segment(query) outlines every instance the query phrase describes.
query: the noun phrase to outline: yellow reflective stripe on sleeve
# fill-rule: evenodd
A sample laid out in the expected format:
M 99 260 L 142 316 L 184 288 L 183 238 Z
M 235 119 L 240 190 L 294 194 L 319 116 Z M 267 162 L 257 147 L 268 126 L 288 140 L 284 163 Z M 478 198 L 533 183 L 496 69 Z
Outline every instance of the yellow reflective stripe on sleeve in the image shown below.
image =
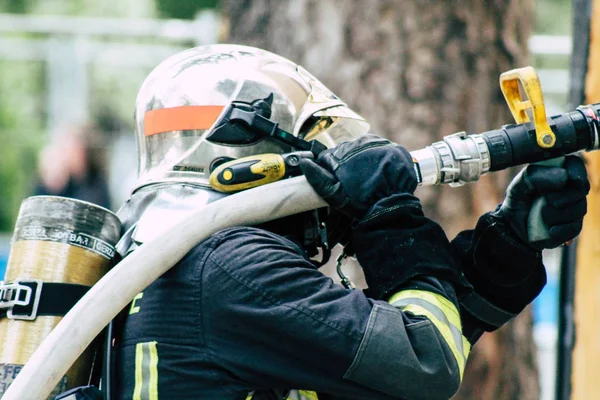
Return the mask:
M 318 400 L 318 397 L 315 391 L 310 391 L 300 390 L 299 392 L 300 400 Z
M 430 320 L 438 330 L 449 347 L 455 358 L 459 367 L 460 378 L 462 381 L 462 378 L 466 362 L 465 358 L 462 351 L 462 342 L 459 350 L 455 342 L 451 331 L 448 325 L 444 323 L 437 318 L 428 310 L 421 306 L 412 304 L 414 305 L 409 305 L 402 308 L 403 311 L 412 313 L 414 315 L 419 316 L 423 316 Z
M 463 348 L 463 354 L 466 360 L 468 357 L 470 353 L 471 348 L 471 344 L 469 342 L 466 337 L 462 336 Z
M 157 342 L 136 343 L 135 370 L 135 385 L 132 400 L 158 400 L 158 361 Z
M 398 301 L 410 298 L 418 298 L 424 300 L 441 309 L 444 314 L 450 323 L 462 330 L 461 322 L 459 312 L 453 303 L 443 296 L 432 292 L 420 290 L 404 290 L 393 295 L 388 301 L 389 303 L 393 305 Z
M 463 354 L 466 360 L 470 346 L 469 344 L 466 355 L 460 319 L 458 312 L 452 303 L 442 296 L 431 292 L 414 290 L 408 290 L 395 294 L 392 299 L 395 306 L 401 308 L 406 305 L 410 305 L 414 304 L 419 305 L 433 313 L 440 321 L 447 322 L 453 337 L 455 343 L 459 350 L 459 354 Z
M 462 336 L 462 328 L 458 311 L 454 305 L 449 300 L 442 296 L 428 291 L 410 290 L 406 290 L 395 294 L 389 299 L 389 303 L 405 312 L 409 312 L 414 315 L 419 316 L 424 316 L 432 322 L 439 332 L 451 350 L 459 367 L 460 377 L 461 381 L 470 349 L 470 345 L 464 336 Z

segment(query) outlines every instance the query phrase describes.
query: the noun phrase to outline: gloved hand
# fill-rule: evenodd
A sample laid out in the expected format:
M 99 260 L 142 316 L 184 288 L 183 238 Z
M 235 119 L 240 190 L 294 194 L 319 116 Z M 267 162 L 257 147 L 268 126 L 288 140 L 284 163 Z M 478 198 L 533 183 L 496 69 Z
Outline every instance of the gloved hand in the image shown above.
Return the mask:
M 453 282 L 459 279 L 459 268 L 452 255 L 450 245 L 442 228 L 424 215 L 418 198 L 412 195 L 418 184 L 412 158 L 407 150 L 386 140 L 373 135 L 367 135 L 350 142 L 343 143 L 320 154 L 316 161 L 306 160 L 302 162 L 301 167 L 308 181 L 330 206 L 359 221 L 352 231 L 351 242 L 357 258 L 364 272 L 366 281 L 369 287 L 366 292 L 369 297 L 379 300 L 386 300 L 410 280 L 420 276 L 440 278 Z
M 315 190 L 330 206 L 355 219 L 360 220 L 380 200 L 394 195 L 403 193 L 412 194 L 417 186 L 417 180 L 411 155 L 406 149 L 387 140 L 373 135 L 365 135 L 355 140 L 342 143 L 336 147 L 322 152 L 315 161 L 307 159 L 303 159 L 300 164 L 302 171 Z
M 526 167 L 516 176 L 508 187 L 504 201 L 498 210 L 491 215 L 503 218 L 518 238 L 535 250 L 541 250 L 547 248 L 554 248 L 576 237 L 582 229 L 583 218 L 587 210 L 586 196 L 590 189 L 585 166 L 582 159 L 576 155 L 566 156 L 563 167 L 551 167 L 532 164 Z M 528 219 L 534 200 L 543 195 L 548 201 L 542 209 L 541 218 L 549 229 L 549 238 L 538 242 L 531 242 L 528 236 Z
M 504 202 L 495 211 L 481 216 L 474 230 L 461 232 L 452 242 L 455 257 L 460 260 L 464 277 L 473 288 L 472 292 L 463 294 L 460 300 L 464 334 L 473 343 L 485 331 L 493 331 L 512 319 L 537 297 L 546 283 L 546 274 L 540 250 L 558 246 L 575 237 L 581 230 L 583 217 L 586 211 L 586 196 L 589 190 L 586 171 L 582 160 L 576 156 L 567 156 L 562 168 L 537 165 L 529 165 L 520 172 L 509 185 Z M 548 201 L 542 209 L 541 217 L 550 230 L 550 239 L 533 243 L 528 238 L 528 219 L 532 205 L 539 196 L 544 196 Z

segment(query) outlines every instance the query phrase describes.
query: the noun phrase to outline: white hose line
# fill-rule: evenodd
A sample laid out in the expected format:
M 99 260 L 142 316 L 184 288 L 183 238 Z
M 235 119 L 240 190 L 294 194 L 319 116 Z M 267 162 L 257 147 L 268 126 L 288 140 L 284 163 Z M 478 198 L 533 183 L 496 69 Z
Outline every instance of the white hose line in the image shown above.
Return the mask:
M 70 310 L 40 346 L 15 379 L 1 400 L 38 400 L 47 398 L 55 386 L 80 355 L 109 322 L 139 293 L 170 268 L 198 243 L 218 231 L 230 226 L 251 225 L 322 207 L 327 205 L 314 191 L 303 176 L 266 185 L 230 196 L 211 204 L 181 221 L 162 235 L 147 242 L 117 265 L 90 289 L 88 293 Z

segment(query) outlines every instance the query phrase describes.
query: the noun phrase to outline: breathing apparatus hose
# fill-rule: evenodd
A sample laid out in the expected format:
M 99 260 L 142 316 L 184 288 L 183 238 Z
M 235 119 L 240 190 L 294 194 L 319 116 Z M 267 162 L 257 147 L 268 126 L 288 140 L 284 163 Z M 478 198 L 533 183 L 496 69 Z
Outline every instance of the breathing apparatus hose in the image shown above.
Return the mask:
M 251 225 L 326 206 L 325 202 L 316 194 L 304 177 L 295 177 L 250 189 L 224 198 L 186 217 L 163 234 L 144 244 L 118 264 L 97 283 L 85 295 L 66 315 L 36 351 L 6 392 L 1 400 L 39 400 L 47 397 L 59 380 L 83 351 L 104 328 L 135 296 L 174 265 L 197 244 L 219 230 L 232 226 Z M 451 135 L 426 148 L 412 152 L 417 173 L 422 185 L 445 184 L 458 185 L 474 181 L 487 172 L 496 171 L 526 163 L 554 159 L 574 152 L 595 150 L 600 147 L 598 123 L 600 112 L 600 104 L 579 107 L 576 111 L 552 117 L 546 127 L 535 118 L 533 123 L 528 122 L 505 126 L 500 129 L 473 135 L 462 133 Z

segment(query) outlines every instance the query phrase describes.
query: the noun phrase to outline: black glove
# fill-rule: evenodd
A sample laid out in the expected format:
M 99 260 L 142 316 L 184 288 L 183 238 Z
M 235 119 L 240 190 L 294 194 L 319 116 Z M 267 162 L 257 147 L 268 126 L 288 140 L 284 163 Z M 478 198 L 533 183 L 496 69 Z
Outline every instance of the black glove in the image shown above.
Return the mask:
M 459 260 L 464 277 L 471 286 L 471 290 L 463 290 L 459 295 L 464 334 L 473 345 L 484 331 L 494 331 L 512 319 L 534 300 L 546 284 L 546 274 L 542 259 L 541 251 L 536 251 L 527 244 L 516 238 L 512 230 L 504 220 L 493 216 L 491 212 L 480 217 L 474 230 L 462 231 L 452 242 L 454 257 Z
M 419 199 L 412 195 L 418 184 L 411 155 L 402 147 L 373 135 L 368 135 L 349 142 L 345 142 L 320 154 L 316 161 L 306 160 L 300 165 L 304 174 L 317 193 L 323 197 L 330 206 L 359 221 L 353 230 L 352 243 L 357 258 L 364 271 L 368 286 L 367 295 L 375 299 L 385 300 L 410 280 L 420 275 L 439 277 L 455 282 L 459 276 L 459 269 L 452 256 L 449 243 L 441 227 L 423 215 Z
M 455 256 L 460 260 L 465 278 L 473 286 L 473 291 L 460 296 L 461 313 L 465 335 L 474 343 L 483 331 L 493 331 L 512 319 L 537 297 L 546 283 L 546 274 L 542 259 L 541 249 L 556 247 L 575 237 L 581 230 L 583 217 L 586 212 L 586 196 L 590 189 L 583 160 L 576 156 L 567 156 L 562 168 L 537 165 L 529 165 L 520 172 L 509 185 L 504 202 L 494 212 L 485 214 L 479 219 L 475 230 L 461 232 L 452 243 Z M 549 229 L 550 239 L 532 243 L 528 236 L 528 219 L 533 202 L 542 195 L 548 200 L 542 210 L 541 217 Z
M 532 164 L 526 167 L 514 178 L 507 190 L 504 202 L 492 215 L 505 220 L 519 240 L 536 250 L 541 250 L 547 248 L 554 248 L 576 237 L 582 229 L 583 218 L 587 210 L 586 196 L 590 189 L 585 166 L 582 159 L 576 155 L 566 156 L 563 167 L 551 167 Z M 530 242 L 528 235 L 528 219 L 534 200 L 543 195 L 548 201 L 542 209 L 541 218 L 549 229 L 549 238 L 538 242 Z
M 330 206 L 351 217 L 358 220 L 362 219 L 375 203 L 382 199 L 387 198 L 395 194 L 407 193 L 412 194 L 417 186 L 417 180 L 411 155 L 405 148 L 373 135 L 366 135 L 355 140 L 342 143 L 338 146 L 320 153 L 316 161 L 304 159 L 300 162 L 300 166 L 308 181 L 315 190 Z

